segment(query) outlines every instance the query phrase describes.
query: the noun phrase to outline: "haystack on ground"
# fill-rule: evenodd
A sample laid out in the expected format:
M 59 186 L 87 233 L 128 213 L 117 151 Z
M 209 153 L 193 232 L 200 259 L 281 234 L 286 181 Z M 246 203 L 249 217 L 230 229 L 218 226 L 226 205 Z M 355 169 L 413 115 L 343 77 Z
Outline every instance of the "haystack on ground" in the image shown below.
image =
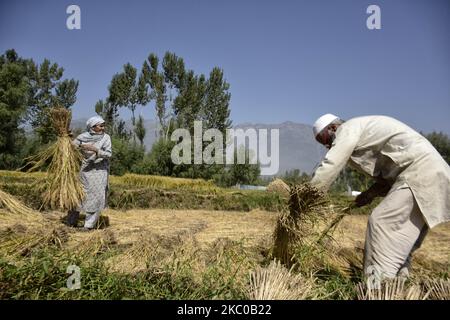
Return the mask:
M 289 197 L 290 193 L 290 187 L 282 180 L 277 178 L 277 179 L 274 180 L 268 185 L 266 190 L 269 192 L 274 192 L 286 197 Z
M 26 167 L 29 167 L 28 171 L 31 171 L 43 168 L 50 162 L 47 169 L 47 177 L 43 189 L 43 195 L 44 205 L 54 209 L 68 210 L 77 208 L 84 196 L 84 192 L 79 177 L 79 173 L 82 157 L 80 153 L 72 144 L 69 135 L 69 127 L 71 119 L 71 114 L 70 110 L 63 108 L 52 108 L 50 111 L 50 118 L 55 129 L 58 135 L 56 142 L 36 155 L 28 158 Z

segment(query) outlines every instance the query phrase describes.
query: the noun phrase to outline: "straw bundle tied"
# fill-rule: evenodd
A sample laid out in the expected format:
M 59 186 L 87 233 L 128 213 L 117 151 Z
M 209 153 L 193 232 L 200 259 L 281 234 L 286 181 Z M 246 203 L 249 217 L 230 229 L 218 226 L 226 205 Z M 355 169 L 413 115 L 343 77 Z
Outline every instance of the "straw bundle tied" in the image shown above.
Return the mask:
M 292 271 L 285 268 L 277 261 L 272 261 L 269 266 L 265 268 L 259 267 L 250 274 L 250 286 L 248 294 L 249 299 L 254 300 L 294 300 L 305 299 L 311 296 L 314 286 L 312 281 L 298 274 L 293 274 Z
M 357 300 L 423 300 L 428 299 L 429 293 L 423 293 L 421 287 L 418 285 L 406 285 L 406 278 L 401 277 L 397 277 L 393 279 L 386 279 L 381 282 L 377 288 L 372 288 L 364 282 L 360 283 L 356 286 L 357 296 Z
M 448 278 L 447 280 L 441 279 L 436 279 L 432 280 L 432 279 L 425 283 L 425 287 L 430 291 L 430 299 L 437 300 L 450 300 L 450 281 Z
M 32 157 L 28 158 L 28 162 L 27 166 L 32 166 L 28 171 L 36 170 L 43 167 L 50 161 L 47 171 L 47 178 L 43 187 L 44 189 L 43 195 L 44 205 L 54 209 L 68 210 L 77 208 L 84 196 L 83 188 L 79 179 L 79 171 L 82 158 L 80 153 L 72 144 L 69 135 L 69 127 L 71 119 L 71 114 L 70 110 L 63 108 L 52 108 L 50 111 L 50 116 L 53 125 L 58 135 L 56 142 L 43 151 Z
M 290 189 L 289 187 L 283 180 L 279 179 L 274 179 L 267 187 L 267 191 L 280 194 L 280 195 L 288 197 L 290 194 Z
M 315 225 L 329 213 L 328 201 L 324 193 L 308 184 L 292 185 L 290 188 L 290 194 L 287 208 L 282 213 L 277 222 L 273 237 L 274 239 L 273 256 L 284 264 L 289 264 L 293 255 L 294 245 L 300 243 L 313 234 Z

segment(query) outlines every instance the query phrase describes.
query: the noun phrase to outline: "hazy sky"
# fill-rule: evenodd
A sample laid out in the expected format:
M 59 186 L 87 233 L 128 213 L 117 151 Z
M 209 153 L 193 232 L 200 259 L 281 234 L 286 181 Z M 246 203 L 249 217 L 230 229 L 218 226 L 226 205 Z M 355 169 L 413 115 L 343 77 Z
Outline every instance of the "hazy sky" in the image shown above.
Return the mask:
M 166 51 L 172 51 L 185 60 L 186 67 L 198 73 L 208 73 L 215 66 L 222 68 L 231 87 L 231 117 L 234 123 L 250 122 L 273 123 L 292 121 L 311 124 L 321 114 L 331 112 L 348 119 L 359 115 L 380 114 L 393 116 L 419 130 L 427 132 L 434 130 L 450 133 L 450 0 L 392 1 L 371 0 L 295 1 L 242 1 L 194 0 L 167 1 L 88 1 L 70 0 L 46 1 L 0 0 L 0 52 L 13 47 L 21 56 L 41 62 L 45 57 L 65 68 L 64 77 L 80 80 L 78 99 L 73 109 L 75 118 L 88 117 L 93 114 L 95 101 L 107 97 L 107 87 L 113 75 L 121 70 L 123 65 L 128 62 L 139 68 L 150 53 L 154 52 L 161 58 Z M 81 30 L 68 30 L 66 26 L 66 8 L 71 4 L 77 4 L 81 9 Z M 368 30 L 366 7 L 376 3 L 381 9 L 381 30 Z M 153 119 L 155 115 L 153 104 L 138 111 L 147 119 Z

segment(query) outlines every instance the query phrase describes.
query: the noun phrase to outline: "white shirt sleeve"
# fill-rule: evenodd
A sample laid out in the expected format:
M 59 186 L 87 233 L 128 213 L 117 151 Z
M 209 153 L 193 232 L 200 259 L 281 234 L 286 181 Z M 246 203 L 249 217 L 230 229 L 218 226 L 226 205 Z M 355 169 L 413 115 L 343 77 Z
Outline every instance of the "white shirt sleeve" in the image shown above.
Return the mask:
M 345 123 L 339 127 L 336 133 L 336 137 L 330 149 L 321 163 L 315 172 L 311 182 L 312 185 L 325 191 L 327 191 L 331 185 L 336 179 L 349 160 L 361 136 L 361 130 L 359 126 L 352 125 Z

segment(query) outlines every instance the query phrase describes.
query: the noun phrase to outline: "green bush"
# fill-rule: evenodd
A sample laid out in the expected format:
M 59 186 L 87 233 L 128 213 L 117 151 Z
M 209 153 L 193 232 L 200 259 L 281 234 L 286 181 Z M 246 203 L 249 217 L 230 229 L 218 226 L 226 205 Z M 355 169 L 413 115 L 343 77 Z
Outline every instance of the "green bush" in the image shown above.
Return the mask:
M 119 175 L 119 176 L 132 171 L 132 169 L 136 167 L 137 164 L 141 163 L 144 156 L 145 151 L 143 147 L 134 142 L 132 142 L 128 139 L 120 139 L 113 137 L 112 140 L 112 144 L 113 154 L 111 159 L 110 170 L 111 175 Z

